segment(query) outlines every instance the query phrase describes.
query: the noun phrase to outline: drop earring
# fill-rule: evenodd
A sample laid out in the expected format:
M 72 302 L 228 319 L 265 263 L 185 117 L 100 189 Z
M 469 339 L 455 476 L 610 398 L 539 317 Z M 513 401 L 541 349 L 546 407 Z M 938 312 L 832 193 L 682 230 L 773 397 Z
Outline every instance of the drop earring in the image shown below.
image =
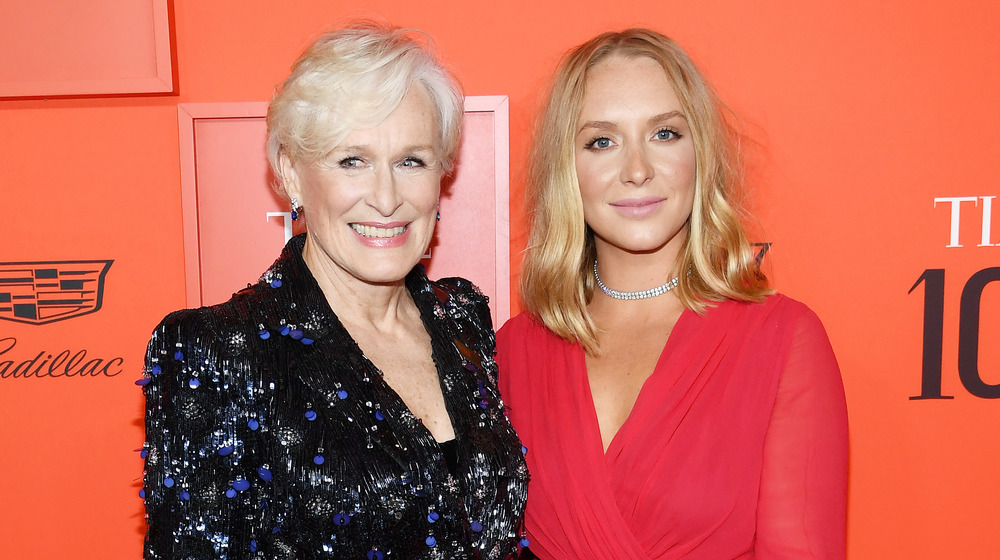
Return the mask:
M 436 221 L 440 221 L 441 219 L 440 207 L 438 205 L 436 216 Z
M 291 219 L 296 221 L 299 217 L 299 211 L 301 208 L 298 203 L 297 198 L 292 197 L 290 203 L 291 201 Z

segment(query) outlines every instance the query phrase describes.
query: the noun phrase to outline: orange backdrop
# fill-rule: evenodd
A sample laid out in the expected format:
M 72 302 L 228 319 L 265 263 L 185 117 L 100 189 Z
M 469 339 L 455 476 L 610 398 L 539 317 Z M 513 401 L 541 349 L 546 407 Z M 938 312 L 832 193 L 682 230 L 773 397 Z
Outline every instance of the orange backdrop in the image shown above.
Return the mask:
M 365 14 L 424 29 L 436 39 L 443 57 L 459 74 L 469 94 L 510 96 L 512 282 L 515 286 L 525 236 L 522 175 L 531 118 L 544 82 L 562 52 L 604 29 L 641 25 L 663 30 L 687 47 L 734 109 L 744 116 L 756 145 L 753 164 L 754 202 L 776 287 L 816 309 L 829 331 L 843 369 L 851 420 L 849 555 L 851 559 L 1000 558 L 1000 468 L 1000 388 L 1000 283 L 995 282 L 1000 246 L 994 155 L 1000 112 L 994 93 L 1000 88 L 1000 6 L 985 2 L 902 0 L 831 2 L 717 0 L 436 2 L 367 0 L 363 10 L 327 0 L 173 0 L 174 94 L 166 95 L 0 100 L 0 262 L 114 259 L 106 278 L 103 308 L 94 313 L 42 326 L 0 321 L 0 552 L 4 558 L 121 560 L 139 558 L 143 523 L 139 491 L 142 400 L 133 382 L 140 374 L 144 345 L 155 322 L 185 302 L 177 103 L 265 101 L 309 39 L 335 21 Z M 9 375 L 19 363 L 65 351 L 107 365 L 98 375 L 50 378 Z

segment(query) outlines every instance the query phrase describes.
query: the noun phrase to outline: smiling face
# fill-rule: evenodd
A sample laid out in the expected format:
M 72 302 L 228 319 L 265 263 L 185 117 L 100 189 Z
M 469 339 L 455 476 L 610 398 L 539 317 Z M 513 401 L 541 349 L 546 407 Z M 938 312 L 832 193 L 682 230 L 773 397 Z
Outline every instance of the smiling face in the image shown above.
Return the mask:
M 690 130 L 683 109 L 665 72 L 657 62 L 644 56 L 628 57 L 613 55 L 597 63 L 588 71 L 575 142 L 576 171 L 583 203 L 585 221 L 595 234 L 595 245 L 600 255 L 612 250 L 640 253 L 662 252 L 674 260 L 683 247 L 686 237 L 686 224 L 691 214 L 695 194 L 696 156 Z
M 286 157 L 281 157 L 281 175 L 287 194 L 297 199 L 306 216 L 308 235 L 304 258 L 314 274 L 338 278 L 345 281 L 359 280 L 369 284 L 389 284 L 399 282 L 420 259 L 432 238 L 443 170 L 439 147 L 438 117 L 432 101 L 423 86 L 413 85 L 396 109 L 381 123 L 373 128 L 354 130 L 322 160 L 310 164 L 290 162 Z

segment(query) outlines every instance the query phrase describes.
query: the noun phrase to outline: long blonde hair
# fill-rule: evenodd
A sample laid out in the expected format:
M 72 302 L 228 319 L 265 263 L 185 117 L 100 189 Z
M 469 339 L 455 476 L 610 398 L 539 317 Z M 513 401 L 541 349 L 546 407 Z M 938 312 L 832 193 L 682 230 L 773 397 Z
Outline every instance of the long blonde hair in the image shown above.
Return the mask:
M 649 29 L 630 29 L 619 32 L 605 32 L 569 52 L 561 61 L 536 128 L 528 166 L 527 194 L 532 223 L 521 278 L 521 296 L 527 310 L 558 336 L 579 343 L 589 352 L 597 352 L 597 330 L 586 308 L 595 290 L 592 267 L 596 254 L 593 233 L 586 224 L 575 166 L 574 139 L 584 96 L 587 73 L 596 63 L 612 55 L 650 58 L 661 65 L 677 95 L 691 130 L 696 156 L 695 198 L 684 247 L 679 255 L 676 270 L 689 271 L 675 291 L 685 307 L 702 314 L 710 302 L 724 300 L 759 301 L 772 292 L 757 265 L 753 248 L 741 224 L 745 214 L 739 199 L 743 177 L 738 134 L 727 117 L 726 109 L 685 51 L 670 38 Z

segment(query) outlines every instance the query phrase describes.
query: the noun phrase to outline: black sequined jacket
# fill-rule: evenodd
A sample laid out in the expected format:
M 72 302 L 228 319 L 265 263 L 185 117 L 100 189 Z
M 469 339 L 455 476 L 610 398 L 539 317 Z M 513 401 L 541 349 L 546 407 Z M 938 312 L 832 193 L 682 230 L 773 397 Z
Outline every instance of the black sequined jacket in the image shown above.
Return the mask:
M 155 330 L 148 349 L 143 380 L 146 399 L 145 497 L 148 528 L 145 543 L 145 559 L 315 559 L 508 558 L 517 552 L 528 477 L 520 443 L 505 416 L 496 388 L 494 341 L 486 299 L 466 280 L 453 278 L 430 282 L 419 265 L 404 280 L 432 340 L 432 353 L 457 439 L 457 476 L 452 475 L 437 443 L 364 355 L 332 311 L 301 257 L 304 237 L 294 237 L 262 279 L 221 305 L 170 314 Z

